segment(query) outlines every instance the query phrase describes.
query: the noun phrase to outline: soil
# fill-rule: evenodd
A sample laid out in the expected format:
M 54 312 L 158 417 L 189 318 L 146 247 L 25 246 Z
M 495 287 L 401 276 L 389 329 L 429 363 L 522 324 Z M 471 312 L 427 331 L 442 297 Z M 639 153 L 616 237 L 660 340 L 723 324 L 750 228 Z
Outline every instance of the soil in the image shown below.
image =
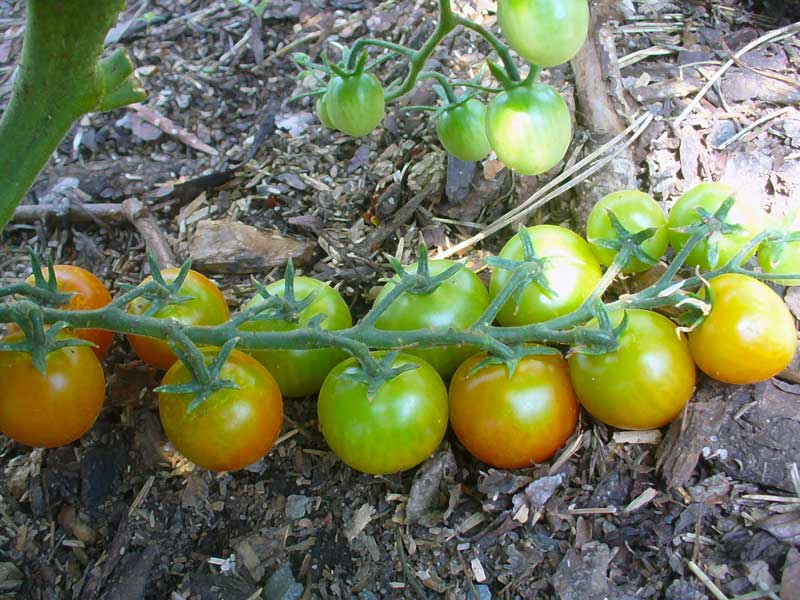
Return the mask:
M 314 398 L 286 402 L 285 428 L 278 444 L 264 460 L 241 472 L 219 475 L 196 468 L 171 449 L 158 421 L 153 392 L 160 375 L 136 360 L 121 337 L 107 360 L 108 401 L 95 427 L 77 443 L 54 450 L 31 450 L 0 436 L 0 597 L 17 599 L 416 598 L 784 598 L 800 598 L 800 411 L 800 367 L 758 386 L 728 387 L 703 378 L 685 415 L 665 431 L 616 432 L 583 416 L 578 430 L 555 460 L 523 471 L 497 471 L 471 458 L 450 434 L 440 450 L 418 469 L 385 478 L 362 475 L 341 464 L 327 448 L 318 429 Z M 386 254 L 410 263 L 419 239 L 444 250 L 497 220 L 557 175 L 563 166 L 539 178 L 514 176 L 491 159 L 476 167 L 447 158 L 426 115 L 401 107 L 435 102 L 428 84 L 389 111 L 382 128 L 358 141 L 317 126 L 311 100 L 288 101 L 312 83 L 299 77 L 290 52 L 304 52 L 316 59 L 366 34 L 418 46 L 435 25 L 436 2 L 417 0 L 273 0 L 259 25 L 247 3 L 222 0 L 132 0 L 109 41 L 127 46 L 150 95 L 144 106 L 84 117 L 69 134 L 25 201 L 50 217 L 16 221 L 0 235 L 0 283 L 10 283 L 28 275 L 28 248 L 50 249 L 56 260 L 90 268 L 116 292 L 146 276 L 145 242 L 125 220 L 75 219 L 69 209 L 137 197 L 149 207 L 178 262 L 194 255 L 236 308 L 253 293 L 250 275 L 266 282 L 280 277 L 286 253 L 295 251 L 301 270 L 337 284 L 356 315 L 362 314 L 389 268 Z M 727 180 L 776 217 L 800 205 L 799 31 L 747 51 L 708 91 L 676 127 L 675 120 L 727 60 L 755 38 L 800 20 L 798 2 L 605 1 L 612 65 L 600 97 L 608 97 L 624 127 L 646 110 L 656 117 L 629 149 L 639 186 L 668 206 L 687 188 L 702 180 Z M 6 102 L 22 42 L 25 2 L 0 0 L 0 107 Z M 434 55 L 432 65 L 466 79 L 481 71 L 488 48 L 470 33 L 450 38 Z M 580 226 L 587 193 L 578 185 L 527 216 L 528 220 Z M 266 245 L 254 255 L 248 248 L 208 242 L 243 224 Z M 507 227 L 463 253 L 476 268 L 514 232 Z M 579 105 L 571 162 L 596 141 L 597 123 L 587 122 Z M 569 64 L 543 73 L 574 106 L 576 80 Z M 455 1 L 455 9 L 494 28 L 493 2 Z M 379 68 L 384 82 L 404 74 L 398 62 Z M 277 232 L 300 243 L 289 247 L 264 241 Z M 790 291 L 787 300 L 799 318 L 800 295 Z

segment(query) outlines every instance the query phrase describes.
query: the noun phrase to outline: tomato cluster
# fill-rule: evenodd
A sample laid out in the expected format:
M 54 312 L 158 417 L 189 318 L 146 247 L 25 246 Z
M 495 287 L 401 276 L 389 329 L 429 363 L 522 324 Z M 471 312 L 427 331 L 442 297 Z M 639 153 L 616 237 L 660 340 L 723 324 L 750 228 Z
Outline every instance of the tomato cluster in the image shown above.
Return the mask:
M 521 81 L 516 75 L 512 78 L 498 66 L 490 65 L 503 87 L 486 106 L 472 91 L 458 98 L 451 89 L 443 94 L 445 105 L 435 112 L 438 139 L 448 152 L 462 161 L 478 161 L 487 157 L 492 150 L 509 167 L 525 175 L 538 175 L 551 169 L 564 158 L 572 137 L 571 114 L 564 99 L 552 86 L 534 81 L 540 67 L 552 67 L 570 60 L 580 50 L 588 34 L 589 12 L 587 0 L 500 0 L 497 7 L 499 25 L 511 48 L 532 65 L 528 77 Z M 349 69 L 347 64 L 328 68 L 333 74 L 326 88 L 317 90 L 316 113 L 322 124 L 354 136 L 365 136 L 379 125 L 384 116 L 386 99 L 381 83 L 373 73 L 365 71 L 363 59 L 355 69 Z
M 128 337 L 139 357 L 166 372 L 158 406 L 164 429 L 175 447 L 196 464 L 212 470 L 238 470 L 268 453 L 282 426 L 283 398 L 318 395 L 318 424 L 330 448 L 348 465 L 373 475 L 400 471 L 418 465 L 439 445 L 449 424 L 464 447 L 482 461 L 499 468 L 521 468 L 550 459 L 573 433 L 581 406 L 598 421 L 626 430 L 663 427 L 679 415 L 695 390 L 696 368 L 723 382 L 743 384 L 765 380 L 783 371 L 797 351 L 797 327 L 783 300 L 768 286 L 725 265 L 735 258 L 744 262 L 753 256 L 745 249 L 763 226 L 763 218 L 724 184 L 708 183 L 693 188 L 678 199 L 667 216 L 650 196 L 633 190 L 612 193 L 597 204 L 588 218 L 587 240 L 562 227 L 538 224 L 512 237 L 493 261 L 489 290 L 473 272 L 444 260 L 424 261 L 407 267 L 403 276 L 436 283 L 396 290 L 400 277 L 388 280 L 374 301 L 385 308 L 374 320 L 374 330 L 456 332 L 471 329 L 493 305 L 500 328 L 547 323 L 588 307 L 602 275 L 601 263 L 628 274 L 641 273 L 659 262 L 670 244 L 687 266 L 711 270 L 711 277 L 695 295 L 682 290 L 679 303 L 705 310 L 687 328 L 654 311 L 626 307 L 625 297 L 578 329 L 566 358 L 555 348 L 531 345 L 515 348 L 513 357 L 492 356 L 464 344 L 421 348 L 406 344 L 403 353 L 376 352 L 372 355 L 384 375 L 377 378 L 339 348 L 249 350 L 227 353 L 202 347 L 202 358 L 222 383 L 201 393 L 190 387 L 197 373 L 175 355 L 178 348 L 139 334 Z M 96 342 L 95 354 L 86 347 L 60 347 L 48 354 L 44 373 L 37 370 L 29 353 L 20 351 L 0 351 L 0 430 L 24 444 L 49 447 L 68 443 L 86 433 L 100 411 L 105 392 L 101 359 L 107 332 L 77 330 L 60 336 L 76 335 Z M 254 315 L 240 325 L 240 331 L 349 330 L 354 325 L 347 305 L 337 290 L 312 278 L 291 276 L 263 288 L 243 308 Z M 126 308 L 131 316 L 146 315 L 194 326 L 223 324 L 229 317 L 226 301 L 214 283 L 195 271 L 162 270 L 160 281 L 173 285 L 168 303 L 152 295 L 138 297 Z M 88 272 L 61 266 L 55 269 L 61 290 L 76 290 L 67 310 L 104 306 L 111 299 L 106 289 Z M 795 233 L 781 246 L 771 236 L 758 250 L 763 271 L 781 274 L 800 272 Z M 615 334 L 607 346 L 580 343 L 601 330 Z M 7 335 L 6 342 L 25 340 L 21 331 Z M 505 291 L 513 278 L 521 286 L 513 294 Z M 623 248 L 629 258 L 616 260 Z

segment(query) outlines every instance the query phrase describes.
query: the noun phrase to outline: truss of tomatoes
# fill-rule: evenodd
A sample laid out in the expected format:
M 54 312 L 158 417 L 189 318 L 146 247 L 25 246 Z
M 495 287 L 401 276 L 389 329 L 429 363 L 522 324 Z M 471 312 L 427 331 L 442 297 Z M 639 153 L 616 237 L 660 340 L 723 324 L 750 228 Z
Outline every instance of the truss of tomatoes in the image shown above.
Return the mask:
M 490 359 L 475 348 L 451 346 L 413 349 L 392 356 L 380 351 L 374 356 L 403 371 L 374 390 L 361 377 L 358 363 L 338 349 L 232 351 L 220 374 L 237 386 L 215 391 L 196 407 L 192 393 L 160 393 L 159 410 L 164 429 L 175 447 L 200 467 L 222 471 L 242 468 L 267 454 L 281 432 L 283 398 L 318 395 L 318 424 L 331 449 L 349 466 L 370 474 L 392 473 L 417 466 L 438 447 L 450 423 L 461 444 L 479 460 L 498 468 L 523 468 L 550 459 L 574 433 L 581 405 L 596 420 L 621 429 L 650 429 L 665 426 L 681 413 L 695 389 L 696 368 L 725 383 L 746 384 L 767 379 L 783 371 L 798 350 L 795 322 L 781 298 L 764 283 L 742 274 L 723 274 L 711 279 L 699 294 L 711 300 L 711 310 L 688 334 L 664 314 L 636 308 L 609 314 L 613 326 L 627 320 L 615 351 L 595 353 L 572 349 L 565 358 L 557 349 L 536 347 L 512 365 Z M 631 235 L 647 230 L 650 236 L 620 269 L 627 274 L 643 273 L 663 256 L 669 244 L 679 253 L 688 239 L 687 229 L 734 197 L 726 220 L 734 226 L 715 237 L 719 249 L 711 253 L 706 239 L 687 255 L 686 266 L 715 270 L 730 261 L 761 229 L 764 219 L 724 184 L 704 183 L 684 193 L 666 215 L 652 197 L 633 190 L 609 194 L 594 207 L 587 222 L 587 240 L 560 226 L 540 225 L 526 228 L 536 256 L 544 261 L 545 288 L 537 278 L 506 302 L 497 315 L 499 326 L 518 326 L 541 322 L 571 313 L 584 303 L 618 252 L 620 223 Z M 78 330 L 67 333 L 96 343 L 95 353 L 85 347 L 66 347 L 49 353 L 44 373 L 37 372 L 28 353 L 0 351 L 0 431 L 27 445 L 52 447 L 74 441 L 89 429 L 103 407 L 104 383 L 102 365 L 108 332 Z M 391 330 L 466 330 L 474 324 L 511 278 L 508 271 L 494 267 L 488 291 L 472 270 L 460 268 L 431 293 L 403 292 L 376 321 L 376 328 Z M 305 276 L 294 279 L 295 300 L 308 300 L 294 321 L 257 317 L 241 326 L 248 331 L 285 331 L 315 324 L 330 331 L 353 326 L 347 304 L 332 286 Z M 216 325 L 229 320 L 228 306 L 214 282 L 191 270 L 176 294 L 186 299 L 153 312 L 153 317 L 174 319 L 188 325 Z M 76 292 L 67 309 L 104 306 L 111 296 L 93 275 L 77 268 L 58 266 L 56 272 L 61 290 Z M 138 357 L 165 372 L 165 385 L 189 382 L 189 371 L 163 342 L 140 336 L 128 336 Z M 795 236 L 782 246 L 766 241 L 759 250 L 758 261 L 765 272 L 775 274 L 800 273 L 800 243 Z M 518 233 L 500 251 L 501 258 L 522 260 L 523 246 Z M 138 298 L 127 307 L 131 314 L 146 314 L 149 300 Z M 441 274 L 455 263 L 435 260 L 428 263 L 431 275 Z M 265 289 L 281 297 L 285 288 L 283 279 Z M 387 281 L 376 302 L 391 292 L 398 280 Z M 203 355 L 211 362 L 218 351 L 206 347 Z M 164 279 L 171 282 L 178 272 L 165 269 Z M 10 333 L 6 341 L 19 341 L 20 331 Z M 247 306 L 265 301 L 259 294 Z

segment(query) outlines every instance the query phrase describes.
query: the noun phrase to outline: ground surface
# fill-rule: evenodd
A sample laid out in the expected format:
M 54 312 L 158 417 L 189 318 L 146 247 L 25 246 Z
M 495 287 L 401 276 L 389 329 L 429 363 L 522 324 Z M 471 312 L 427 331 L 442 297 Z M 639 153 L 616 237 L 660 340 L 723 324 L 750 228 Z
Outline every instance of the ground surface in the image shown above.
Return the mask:
M 284 436 L 268 457 L 245 472 L 218 475 L 192 468 L 166 444 L 149 390 L 158 376 L 135 360 L 121 338 L 106 365 L 109 387 L 106 407 L 94 429 L 78 443 L 57 450 L 31 451 L 0 437 L 0 598 L 256 598 L 261 589 L 267 598 L 433 597 L 702 599 L 712 597 L 704 577 L 730 598 L 760 590 L 784 589 L 745 597 L 800 598 L 800 568 L 795 547 L 800 541 L 800 434 L 798 370 L 760 386 L 732 388 L 701 380 L 693 406 L 668 432 L 617 433 L 586 419 L 555 462 L 519 472 L 494 471 L 470 458 L 452 437 L 423 468 L 392 477 L 368 477 L 346 468 L 327 450 L 316 425 L 314 399 L 287 402 Z M 27 204 L 119 202 L 134 195 L 149 203 L 179 260 L 193 254 L 204 271 L 231 271 L 238 261 L 248 272 L 216 276 L 233 308 L 252 293 L 250 272 L 263 281 L 278 278 L 285 253 L 268 245 L 245 263 L 239 248 L 227 257 L 195 231 L 206 222 L 223 220 L 223 238 L 235 220 L 306 241 L 298 251 L 302 269 L 338 284 L 358 316 L 387 268 L 384 251 L 407 261 L 421 235 L 431 246 L 445 247 L 492 223 L 551 179 L 514 178 L 491 160 L 473 174 L 447 173 L 447 161 L 425 116 L 391 110 L 383 129 L 359 141 L 318 128 L 308 104 L 285 101 L 302 89 L 287 52 L 273 58 L 276 49 L 301 39 L 296 48 L 317 57 L 328 34 L 345 44 L 366 33 L 416 45 L 432 29 L 434 2 L 319 0 L 310 3 L 276 0 L 267 9 L 260 36 L 252 35 L 248 8 L 222 0 L 133 0 L 114 35 L 129 47 L 150 94 L 145 108 L 87 117 L 71 133 L 35 187 Z M 641 187 L 668 204 L 696 181 L 719 178 L 731 182 L 776 215 L 800 203 L 800 113 L 797 109 L 800 44 L 797 35 L 752 49 L 718 81 L 678 128 L 673 121 L 729 56 L 760 35 L 799 20 L 797 3 L 625 1 L 616 4 L 611 30 L 622 74 L 608 82 L 625 124 L 646 108 L 658 117 L 630 149 Z M 33 244 L 51 248 L 58 260 L 89 267 L 113 287 L 142 280 L 144 244 L 133 226 L 103 223 L 78 224 L 57 218 L 8 228 L 0 239 L 0 277 L 7 283 L 27 274 L 26 248 Z M 22 39 L 24 2 L 0 0 L 0 104 L 5 103 Z M 481 68 L 483 47 L 470 36 L 446 43 L 436 57 L 464 77 Z M 529 217 L 540 222 L 569 222 L 585 198 L 571 190 Z M 512 233 L 508 227 L 468 253 L 475 266 Z M 544 75 L 571 99 L 575 80 L 569 65 Z M 458 10 L 492 24 L 491 2 L 455 2 Z M 592 124 L 579 120 L 575 151 L 592 144 Z M 185 132 L 175 136 L 146 122 L 157 112 Z M 258 52 L 267 56 L 263 67 L 253 67 Z M 424 89 L 409 104 L 431 99 Z M 276 587 L 300 582 L 282 596 Z M 382 224 L 364 220 L 369 210 Z

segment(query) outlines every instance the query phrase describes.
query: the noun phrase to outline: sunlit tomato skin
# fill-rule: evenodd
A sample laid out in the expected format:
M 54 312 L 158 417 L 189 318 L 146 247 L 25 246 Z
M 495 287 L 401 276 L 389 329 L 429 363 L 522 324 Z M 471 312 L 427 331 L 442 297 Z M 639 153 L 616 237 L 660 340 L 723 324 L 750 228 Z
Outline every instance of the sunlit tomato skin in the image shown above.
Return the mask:
M 589 413 L 601 422 L 622 429 L 640 430 L 657 428 L 669 423 L 680 414 L 692 395 L 696 380 L 696 371 L 685 335 L 677 330 L 677 326 L 667 318 L 657 313 L 636 309 L 628 310 L 629 322 L 621 336 L 618 350 L 601 355 L 573 354 L 568 359 L 573 386 L 580 402 Z M 611 316 L 618 324 L 623 316 L 620 312 Z
M 445 110 L 437 120 L 436 130 L 440 141 L 447 151 L 460 160 L 471 162 L 482 160 L 492 151 L 486 133 L 486 106 L 474 97 L 465 102 L 460 103 Z
M 465 266 L 438 287 L 433 293 L 425 295 L 406 292 L 393 302 L 376 322 L 376 328 L 396 331 L 420 329 L 435 330 L 463 330 L 473 325 L 488 307 L 488 292 L 479 277 Z M 431 364 L 444 379 L 448 379 L 462 362 L 477 351 L 472 346 L 444 346 L 420 349 L 406 349 L 408 353 L 418 356 Z M 435 277 L 457 263 L 447 260 L 429 260 L 430 273 Z M 395 286 L 396 278 L 384 286 L 375 300 L 377 305 Z M 416 263 L 409 268 L 409 272 L 416 272 Z
M 233 471 L 248 466 L 267 454 L 279 435 L 283 420 L 282 398 L 276 381 L 260 363 L 245 353 L 234 350 L 223 365 L 220 375 L 221 379 L 232 381 L 239 389 L 224 389 L 213 392 L 203 403 L 190 411 L 189 406 L 195 398 L 194 394 L 159 393 L 159 415 L 166 434 L 176 449 L 192 462 L 203 468 L 215 471 Z M 187 383 L 192 379 L 188 370 L 181 362 L 176 362 L 164 376 L 163 385 Z M 203 349 L 207 364 L 216 354 L 216 349 Z
M 554 293 L 550 295 L 534 282 L 527 285 L 517 305 L 513 297 L 502 307 L 497 316 L 498 322 L 504 326 L 519 326 L 544 321 L 567 314 L 578 308 L 594 290 L 602 275 L 600 267 L 587 242 L 573 232 L 565 228 L 551 225 L 539 225 L 528 228 L 537 257 L 547 259 L 543 274 Z M 490 284 L 490 297 L 495 298 L 511 279 L 511 271 L 495 268 L 492 272 Z M 524 260 L 522 243 L 517 234 L 508 241 L 501 251 L 499 257 L 517 260 Z
M 567 363 L 560 355 L 528 356 L 519 361 L 514 373 L 510 377 L 506 365 L 490 365 L 471 375 L 473 368 L 487 356 L 481 353 L 465 361 L 454 374 L 449 390 L 450 422 L 460 442 L 472 455 L 492 466 L 505 469 L 529 467 L 552 457 L 575 430 L 579 413 L 577 400 L 570 381 Z
M 277 381 L 284 397 L 302 397 L 317 393 L 329 372 L 347 356 L 343 351 L 337 348 L 323 348 L 307 350 L 256 350 L 248 352 L 266 367 Z M 289 331 L 305 327 L 316 316 L 322 314 L 327 315 L 320 325 L 325 330 L 339 330 L 351 327 L 352 321 L 348 306 L 337 290 L 323 282 L 307 277 L 299 276 L 294 279 L 295 298 L 300 301 L 314 293 L 314 301 L 298 315 L 298 321 L 293 323 L 281 320 L 251 320 L 239 328 L 246 331 Z M 274 295 L 284 296 L 285 280 L 279 280 L 266 287 L 267 291 Z M 262 302 L 262 297 L 258 295 L 249 301 L 245 309 Z
M 619 251 L 603 247 L 599 242 L 603 240 L 618 240 L 619 237 L 612 225 L 608 212 L 612 211 L 626 229 L 633 234 L 646 229 L 657 229 L 653 236 L 642 244 L 643 250 L 651 257 L 657 260 L 663 256 L 669 244 L 666 216 L 655 200 L 645 193 L 635 190 L 624 190 L 609 194 L 600 200 L 593 208 L 587 220 L 587 238 L 597 259 L 605 266 L 611 265 Z M 652 265 L 631 257 L 623 266 L 622 273 L 638 273 L 648 270 Z
M 743 231 L 723 235 L 718 239 L 719 253 L 716 264 L 710 264 L 708 258 L 708 241 L 702 241 L 690 252 L 685 264 L 689 266 L 698 266 L 705 270 L 716 269 L 728 263 L 756 235 L 763 229 L 764 217 L 759 208 L 738 197 L 737 191 L 725 184 L 717 182 L 700 183 L 683 194 L 674 205 L 669 213 L 668 222 L 670 243 L 677 253 L 684 247 L 691 234 L 679 231 L 677 229 L 701 222 L 695 209 L 700 207 L 711 213 L 715 213 L 730 195 L 736 198 L 726 220 L 730 223 L 741 226 Z
M 327 99 L 325 94 L 324 94 L 318 98 L 316 102 L 316 114 L 322 125 L 330 129 L 335 129 L 335 126 L 329 115 L 327 105 Z
M 509 46 L 528 62 L 544 67 L 552 67 L 566 62 L 576 55 L 587 38 L 589 21 L 589 10 L 587 0 L 499 0 L 497 15 L 502 34 L 508 42 Z
M 355 359 L 349 359 L 340 364 L 328 375 L 319 394 L 318 413 L 320 427 L 329 447 L 344 463 L 359 471 L 370 474 L 388 474 L 410 469 L 425 460 L 438 446 L 444 437 L 448 420 L 447 390 L 435 369 L 418 357 L 400 353 L 392 363 L 395 368 L 412 363 L 416 368 L 402 373 L 383 384 L 372 398 L 368 398 L 368 385 L 350 378 L 360 370 Z
M 509 167 L 524 175 L 538 175 L 546 172 L 559 163 L 565 155 L 571 140 L 572 132 L 570 113 L 565 101 L 555 89 L 545 84 L 533 83 L 521 85 L 497 94 L 488 106 L 486 116 L 486 131 L 488 139 L 498 158 Z
M 782 274 L 786 275 L 791 274 L 795 275 L 800 273 L 800 241 L 786 242 L 781 249 L 778 242 L 765 242 L 760 245 L 757 256 L 759 264 L 765 273 L 772 274 Z M 785 286 L 796 286 L 800 285 L 800 279 L 779 279 L 774 282 Z
M 177 295 L 188 298 L 187 300 L 161 308 L 152 315 L 154 318 L 173 319 L 185 325 L 194 326 L 210 326 L 225 323 L 229 318 L 229 311 L 226 300 L 213 281 L 195 271 L 190 270 Z M 129 335 L 128 340 L 137 356 L 155 368 L 167 371 L 178 359 L 166 342 L 142 336 Z M 150 305 L 149 301 L 138 297 L 127 306 L 128 313 L 136 315 L 144 314 Z M 168 268 L 160 272 L 167 283 L 174 281 L 179 271 L 177 268 Z M 153 277 L 148 276 L 142 284 L 149 282 Z
M 762 282 L 741 274 L 724 274 L 709 281 L 712 292 L 712 309 L 703 322 L 689 334 L 689 342 L 694 359 L 700 369 L 719 381 L 735 384 L 748 384 L 768 379 L 779 373 L 789 365 L 797 349 L 797 332 L 791 314 L 781 298 Z
M 61 308 L 69 310 L 89 310 L 101 308 L 110 303 L 112 299 L 110 293 L 101 280 L 87 270 L 71 265 L 54 265 L 59 292 L 75 293 L 69 303 Z M 113 340 L 113 332 L 99 329 L 76 329 L 71 332 L 74 336 L 95 344 L 92 349 L 101 361 L 105 358 Z M 8 333 L 16 333 L 20 329 L 14 324 L 9 324 Z M 25 282 L 31 285 L 35 285 L 35 280 L 32 274 Z M 42 274 L 48 280 L 48 269 L 43 269 Z
M 365 72 L 358 75 L 350 75 L 345 77 L 335 76 L 330 81 L 327 89 L 325 102 L 328 116 L 336 128 L 355 137 L 365 136 L 375 129 L 383 119 L 385 107 L 383 90 L 379 81 L 374 74 Z
M 30 446 L 51 448 L 67 444 L 79 438 L 90 429 L 100 412 L 105 397 L 105 380 L 103 370 L 96 355 L 86 346 L 78 346 L 59 349 L 48 354 L 45 374 L 40 373 L 33 365 L 30 354 L 23 352 L 0 352 L 0 431 L 20 443 Z M 21 341 L 25 338 L 20 332 L 6 337 L 3 341 L 8 344 Z

